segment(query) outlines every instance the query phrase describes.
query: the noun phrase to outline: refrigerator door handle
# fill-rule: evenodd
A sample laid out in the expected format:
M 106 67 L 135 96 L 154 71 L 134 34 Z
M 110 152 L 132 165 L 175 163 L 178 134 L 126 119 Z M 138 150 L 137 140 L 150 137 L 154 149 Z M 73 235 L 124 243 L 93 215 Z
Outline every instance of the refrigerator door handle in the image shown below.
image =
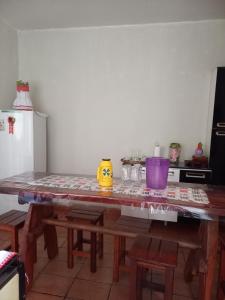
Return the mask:
M 225 122 L 218 122 L 217 125 L 217 127 L 220 127 L 225 128 Z
M 225 136 L 225 131 L 216 131 L 216 135 L 219 136 Z

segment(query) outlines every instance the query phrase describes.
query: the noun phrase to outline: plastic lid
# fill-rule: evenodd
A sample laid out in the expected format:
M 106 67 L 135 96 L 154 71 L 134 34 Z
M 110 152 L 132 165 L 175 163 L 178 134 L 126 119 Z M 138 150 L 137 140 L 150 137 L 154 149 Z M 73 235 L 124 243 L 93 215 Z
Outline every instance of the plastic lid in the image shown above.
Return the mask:
M 104 161 L 110 161 L 112 159 L 106 158 L 101 159 Z

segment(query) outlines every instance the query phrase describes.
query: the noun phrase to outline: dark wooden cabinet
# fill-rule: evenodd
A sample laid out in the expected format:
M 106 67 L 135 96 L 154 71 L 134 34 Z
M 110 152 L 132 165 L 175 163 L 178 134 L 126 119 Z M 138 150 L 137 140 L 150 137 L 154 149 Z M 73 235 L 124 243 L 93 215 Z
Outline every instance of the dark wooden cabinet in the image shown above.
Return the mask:
M 218 69 L 217 67 L 216 79 L 216 83 L 215 98 L 214 103 L 213 122 L 213 128 L 225 128 L 225 67 L 219 67 Z
M 218 67 L 216 75 L 216 85 L 214 105 L 213 115 L 213 119 L 211 137 L 210 156 L 209 165 L 212 170 L 212 184 L 225 185 L 225 67 Z

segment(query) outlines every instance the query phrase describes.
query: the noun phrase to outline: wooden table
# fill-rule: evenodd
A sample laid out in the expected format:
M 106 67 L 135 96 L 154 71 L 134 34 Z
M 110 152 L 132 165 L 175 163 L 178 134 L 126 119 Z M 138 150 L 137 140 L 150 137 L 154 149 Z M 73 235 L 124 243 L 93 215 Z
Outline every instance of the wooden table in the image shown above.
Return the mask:
M 111 191 L 89 191 L 74 189 L 55 187 L 43 186 L 32 184 L 29 182 L 51 175 L 46 173 L 25 173 L 4 180 L 0 180 L 0 193 L 5 194 L 11 194 L 34 198 L 39 201 L 45 200 L 47 205 L 31 205 L 30 207 L 24 232 L 24 238 L 21 249 L 21 254 L 22 258 L 25 262 L 27 272 L 30 278 L 30 285 L 32 281 L 33 271 L 33 259 L 35 252 L 35 236 L 44 232 L 45 239 L 48 252 L 49 258 L 53 258 L 57 253 L 57 239 L 55 230 L 53 226 L 43 224 L 40 220 L 53 215 L 53 206 L 50 200 L 56 197 L 61 199 L 86 201 L 96 203 L 102 203 L 105 205 L 115 204 L 117 205 L 140 206 L 146 203 L 147 207 L 151 206 L 155 208 L 159 207 L 184 212 L 191 210 L 198 211 L 199 217 L 208 215 L 209 219 L 204 221 L 205 227 L 203 241 L 203 246 L 206 263 L 206 267 L 205 271 L 201 276 L 200 295 L 200 299 L 211 300 L 212 287 L 216 262 L 218 241 L 218 216 L 225 216 L 225 189 L 211 186 L 197 186 L 200 188 L 204 188 L 209 198 L 209 204 L 205 205 L 201 205 L 193 202 L 184 202 L 177 200 L 172 201 L 164 198 L 159 198 L 147 196 L 134 196 L 115 193 Z M 196 185 L 186 184 L 178 184 L 187 187 L 196 187 Z M 106 233 L 110 233 L 110 230 L 104 229 Z

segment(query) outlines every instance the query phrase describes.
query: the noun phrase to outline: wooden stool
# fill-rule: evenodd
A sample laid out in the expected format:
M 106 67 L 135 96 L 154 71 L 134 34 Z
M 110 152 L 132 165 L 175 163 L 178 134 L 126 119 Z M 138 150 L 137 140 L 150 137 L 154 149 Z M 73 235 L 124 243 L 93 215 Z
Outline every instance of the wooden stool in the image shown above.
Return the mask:
M 203 230 L 202 225 L 199 224 L 198 220 L 191 219 L 185 218 L 187 219 L 180 219 L 177 223 L 173 222 L 167 222 L 166 227 L 163 222 L 153 220 L 151 226 L 149 237 L 156 238 L 173 242 L 177 242 L 179 246 L 188 249 L 189 251 L 188 257 L 185 264 L 184 273 L 184 278 L 186 282 L 191 282 L 193 278 L 194 274 L 198 274 L 199 272 L 200 260 L 203 267 L 203 265 L 201 248 L 202 244 L 201 240 L 204 235 L 202 232 Z
M 119 279 L 119 273 L 120 269 L 122 269 L 126 271 L 129 271 L 129 267 L 125 265 L 125 258 L 127 253 L 126 248 L 126 236 L 122 235 L 124 236 L 119 235 L 119 232 L 123 233 L 128 232 L 126 233 L 131 233 L 130 238 L 136 238 L 138 234 L 148 233 L 150 228 L 151 222 L 150 220 L 139 218 L 126 216 L 122 215 L 124 216 L 120 216 L 118 220 L 114 223 L 112 227 L 113 229 L 118 231 L 118 235 L 115 235 L 114 240 L 114 254 L 113 277 L 113 281 L 118 283 Z
M 0 230 L 10 232 L 11 236 L 11 250 L 15 252 L 18 252 L 19 248 L 18 239 L 18 232 L 20 228 L 22 228 L 25 222 L 26 217 L 27 213 L 22 211 L 15 210 L 11 210 L 1 215 L 0 216 Z
M 74 264 L 73 256 L 90 257 L 90 270 L 92 273 L 96 272 L 96 259 L 97 251 L 99 254 L 99 258 L 103 258 L 103 234 L 99 234 L 99 238 L 97 240 L 97 232 L 90 232 L 90 240 L 84 239 L 83 236 L 83 230 L 77 230 L 77 239 L 75 244 L 74 241 L 74 230 L 70 228 L 67 229 L 68 249 L 68 268 L 73 268 Z M 68 221 L 75 222 L 81 224 L 95 225 L 104 226 L 104 208 L 100 207 L 88 206 L 78 206 L 77 204 L 67 216 Z M 87 243 L 90 244 L 90 252 L 83 251 L 83 243 Z
M 130 285 L 130 300 L 141 300 L 142 298 L 141 284 L 143 269 L 165 271 L 165 286 L 154 285 L 152 284 L 151 286 L 156 288 L 161 291 L 164 291 L 164 300 L 172 300 L 173 296 L 173 291 L 174 271 L 177 264 L 178 248 L 178 244 L 174 242 L 163 241 L 159 239 L 151 238 L 144 236 L 138 236 L 129 254 L 131 264 Z

